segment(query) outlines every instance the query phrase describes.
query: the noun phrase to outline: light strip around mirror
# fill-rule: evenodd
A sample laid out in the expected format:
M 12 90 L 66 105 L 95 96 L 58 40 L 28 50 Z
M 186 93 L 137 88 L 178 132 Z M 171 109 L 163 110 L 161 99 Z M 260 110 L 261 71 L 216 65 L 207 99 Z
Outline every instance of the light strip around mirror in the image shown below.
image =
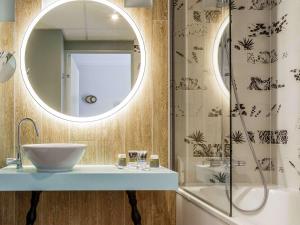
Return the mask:
M 27 72 L 25 62 L 25 57 L 26 49 L 30 35 L 36 25 L 43 16 L 53 9 L 63 4 L 70 2 L 83 1 L 81 0 L 59 0 L 43 10 L 41 12 L 33 21 L 29 26 L 25 34 L 22 44 L 20 52 L 21 60 L 21 67 L 22 77 L 26 87 L 33 98 L 42 108 L 51 114 L 64 120 L 75 122 L 89 122 L 101 120 L 110 117 L 125 107 L 134 96 L 137 92 L 141 85 L 144 75 L 146 64 L 146 58 L 145 45 L 141 34 L 136 24 L 130 16 L 123 10 L 114 4 L 106 0 L 85 0 L 88 2 L 97 2 L 105 5 L 112 8 L 115 11 L 122 15 L 132 28 L 134 32 L 137 37 L 140 48 L 141 54 L 141 63 L 139 73 L 136 82 L 131 91 L 128 95 L 119 105 L 108 111 L 102 114 L 96 116 L 88 117 L 75 117 L 64 114 L 53 109 L 46 104 L 37 94 L 34 90 L 30 83 Z
M 224 80 L 223 82 L 222 76 L 220 71 L 219 62 L 219 58 L 218 54 L 219 50 L 219 46 L 224 32 L 226 28 L 229 24 L 229 16 L 225 18 L 225 19 L 222 23 L 219 29 L 214 42 L 212 58 L 213 63 L 213 67 L 218 84 L 224 93 L 226 97 L 229 97 L 229 91 L 225 85 Z

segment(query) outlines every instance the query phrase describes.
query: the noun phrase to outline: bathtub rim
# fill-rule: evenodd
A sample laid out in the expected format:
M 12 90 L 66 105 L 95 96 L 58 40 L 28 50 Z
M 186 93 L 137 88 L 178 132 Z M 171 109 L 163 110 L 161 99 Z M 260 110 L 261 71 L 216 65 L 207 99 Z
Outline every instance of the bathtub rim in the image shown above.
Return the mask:
M 213 204 L 208 201 L 205 200 L 205 199 L 198 196 L 194 193 L 195 192 L 189 189 L 193 188 L 197 188 L 198 190 L 199 186 L 182 186 L 181 189 L 188 194 L 203 202 L 209 206 L 217 210 L 225 215 L 225 216 L 232 217 L 232 210 L 229 210 L 229 212 L 225 212 L 227 211 L 220 208 L 222 207 L 217 207 L 217 206 Z M 216 187 L 213 185 L 207 185 L 209 186 L 204 186 L 204 188 Z M 230 206 L 231 208 L 231 205 Z
M 188 201 L 198 207 L 202 209 L 214 217 L 215 217 L 228 224 L 229 225 L 240 225 L 240 223 L 236 221 L 235 220 L 234 218 L 227 215 L 225 213 L 203 201 L 203 200 L 196 197 L 185 190 L 181 188 L 178 188 L 177 193 L 177 194 L 181 196 Z
M 231 216 L 227 215 L 223 212 L 209 204 L 200 198 L 198 198 L 185 190 L 181 187 L 179 187 L 177 191 L 177 194 L 181 196 L 189 202 L 196 206 L 200 208 L 211 215 L 212 216 L 217 218 L 221 220 L 229 225 L 253 225 L 253 223 L 246 221 L 245 221 L 243 217 L 235 216 Z M 269 189 L 272 194 L 275 191 L 279 191 L 285 193 L 294 193 L 299 194 L 299 190 L 294 188 L 289 188 L 282 185 L 271 185 L 270 184 Z

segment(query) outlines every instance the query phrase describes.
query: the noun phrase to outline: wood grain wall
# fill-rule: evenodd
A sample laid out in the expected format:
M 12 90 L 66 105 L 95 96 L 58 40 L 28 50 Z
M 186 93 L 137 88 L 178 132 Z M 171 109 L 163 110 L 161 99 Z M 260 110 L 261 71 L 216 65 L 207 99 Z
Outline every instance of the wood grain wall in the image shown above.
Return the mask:
M 34 135 L 31 125 L 24 125 L 22 143 L 72 142 L 88 144 L 88 150 L 82 162 L 86 164 L 103 163 L 109 164 L 115 162 L 117 154 L 132 149 L 147 149 L 151 152 L 159 154 L 163 165 L 168 166 L 168 20 L 168 0 L 154 0 L 154 6 L 150 9 L 126 9 L 136 22 L 143 35 L 146 45 L 147 64 L 145 78 L 139 92 L 126 108 L 111 118 L 103 121 L 86 124 L 71 123 L 55 118 L 44 111 L 33 101 L 23 84 L 19 68 L 12 79 L 8 82 L 0 85 L 0 166 L 4 166 L 5 158 L 14 156 L 15 134 L 15 127 L 19 120 L 27 115 L 31 117 L 37 122 L 42 135 L 37 139 Z M 131 224 L 130 215 L 130 209 L 125 192 L 48 192 L 42 194 L 37 221 L 37 225 L 120 225 Z M 19 50 L 26 27 L 39 12 L 41 8 L 41 0 L 16 0 L 16 23 L 0 23 L 0 50 L 6 50 L 15 51 L 19 63 Z M 175 192 L 138 192 L 139 206 L 143 220 L 143 225 L 175 225 Z M 0 197 L 0 225 L 24 225 L 26 212 L 29 206 L 30 196 L 29 192 L 7 193 L 1 192 Z M 114 0 L 115 4 L 123 5 L 123 0 Z

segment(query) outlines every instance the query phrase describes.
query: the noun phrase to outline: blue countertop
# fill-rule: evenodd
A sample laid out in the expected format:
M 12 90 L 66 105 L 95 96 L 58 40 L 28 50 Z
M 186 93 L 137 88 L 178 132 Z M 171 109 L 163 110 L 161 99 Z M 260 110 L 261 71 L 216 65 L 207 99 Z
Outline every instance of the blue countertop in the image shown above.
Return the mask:
M 151 168 L 148 170 L 144 170 L 133 168 L 127 168 L 120 169 L 113 165 L 78 165 L 71 172 L 51 173 L 45 173 L 39 172 L 32 166 L 26 166 L 21 170 L 16 170 L 15 166 L 11 166 L 0 169 L 0 191 L 104 191 L 113 190 L 117 191 L 126 190 L 177 190 L 178 186 L 178 177 L 177 173 L 168 169 L 163 167 L 157 168 Z

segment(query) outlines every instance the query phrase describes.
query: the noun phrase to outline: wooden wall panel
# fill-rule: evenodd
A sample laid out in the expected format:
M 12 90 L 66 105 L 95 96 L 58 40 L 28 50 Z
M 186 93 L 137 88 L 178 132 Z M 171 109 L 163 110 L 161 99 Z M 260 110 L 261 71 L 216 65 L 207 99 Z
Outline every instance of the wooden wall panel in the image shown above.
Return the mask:
M 160 155 L 163 165 L 167 166 L 168 162 L 168 31 L 167 14 L 168 16 L 168 0 L 154 0 L 153 8 L 126 9 L 136 22 L 145 40 L 147 63 L 145 77 L 140 90 L 128 106 L 116 115 L 106 120 L 87 124 L 82 124 L 67 122 L 53 117 L 39 107 L 31 97 L 24 86 L 19 68 L 13 80 L 0 87 L 0 124 L 10 130 L 6 137 L 1 139 L 0 163 L 6 158 L 14 155 L 13 146 L 16 141 L 14 137 L 15 127 L 18 121 L 25 116 L 30 116 L 37 122 L 42 135 L 36 139 L 31 124 L 26 124 L 23 129 L 22 143 L 43 142 L 63 142 L 84 143 L 89 145 L 85 156 L 80 163 L 87 164 L 103 163 L 108 164 L 115 163 L 118 153 L 124 153 L 131 149 L 145 149 Z M 41 194 L 41 199 L 38 209 L 37 225 L 131 225 L 131 209 L 128 203 L 126 192 L 46 192 Z M 171 192 L 150 192 L 144 191 L 137 194 L 139 208 L 141 212 L 143 225 L 175 225 L 175 195 Z M 20 49 L 23 35 L 29 23 L 39 12 L 41 8 L 41 0 L 16 0 L 16 22 L 9 24 L 0 24 L 0 31 L 9 30 L 9 38 L 0 36 L 0 48 Z M 30 193 L 25 192 L 17 193 L 0 193 L 0 225 L 23 225 L 30 200 Z M 123 6 L 123 0 L 113 0 L 118 6 Z M 0 133 L 4 131 L 1 126 Z
M 156 20 L 153 23 L 153 34 L 154 32 L 152 43 L 152 54 L 155 55 L 155 61 L 152 61 L 151 69 L 151 74 L 156 82 L 153 85 L 153 130 L 153 149 L 156 153 L 160 155 L 160 160 L 162 165 L 167 166 L 168 164 L 168 129 L 161 129 L 161 127 L 168 127 L 168 76 L 162 76 L 162 74 L 168 74 L 168 63 L 166 62 L 168 59 L 168 52 L 164 49 L 168 49 L 168 21 Z M 159 83 L 161 85 L 156 85 Z
M 38 212 L 39 218 L 37 225 L 55 225 L 57 224 L 70 225 L 70 212 L 72 208 L 71 206 L 70 193 L 71 192 L 46 192 L 41 194 L 40 207 Z
M 13 138 L 14 130 L 13 126 L 14 124 L 14 79 L 12 78 L 5 83 L 0 83 L 0 168 L 5 165 L 5 159 L 14 155 L 14 142 Z M 15 216 L 14 212 L 15 206 L 15 193 L 11 192 L 7 193 L 0 193 L 0 224 L 15 224 Z M 14 52 L 14 23 L 10 22 L 0 22 L 0 51 L 7 51 Z
M 97 198 L 98 193 L 96 192 L 71 192 L 70 195 L 70 201 L 69 216 L 70 216 L 69 220 L 72 225 L 92 225 L 97 224 L 98 220 L 97 216 L 99 211 L 98 206 L 102 207 L 99 203 L 98 205 L 98 200 L 102 200 Z M 58 220 L 58 224 L 62 223 Z M 61 212 L 56 212 L 59 213 Z
M 165 192 L 161 191 L 159 192 L 155 192 L 153 200 L 152 213 L 153 220 L 153 224 L 158 225 L 167 225 L 165 224 L 171 225 L 175 225 L 176 223 L 176 210 L 175 205 L 176 207 L 175 197 L 175 193 L 173 192 Z
M 164 21 L 168 20 L 168 0 L 154 0 L 153 15 L 153 20 L 164 20 Z
M 26 214 L 30 206 L 30 192 L 16 192 L 15 197 L 15 210 L 10 213 L 14 213 L 15 220 L 15 224 L 18 225 L 24 225 L 25 222 L 23 221 L 26 221 Z M 37 221 L 36 219 L 37 224 L 41 224 L 40 221 L 41 214 L 40 216 L 40 213 L 37 217 Z M 40 210 L 42 204 L 40 205 L 39 205 L 37 210 L 41 211 Z M 7 225 L 5 224 L 0 224 L 3 225 Z M 10 224 L 8 225 L 12 225 L 14 224 Z M 1 193 L 4 194 L 6 193 Z M 3 202 L 2 204 L 4 204 Z
M 13 141 L 14 127 L 13 129 L 14 121 L 14 80 L 12 77 L 8 82 L 0 83 L 0 167 L 5 164 L 5 159 L 11 156 L 14 152 L 14 139 Z M 0 22 L 0 51 L 6 51 L 13 52 L 15 51 L 14 44 L 14 22 Z
M 123 192 L 104 192 L 100 194 L 102 198 L 101 197 L 100 203 L 101 201 L 101 210 L 102 208 L 101 216 L 99 219 L 101 225 L 112 224 L 116 224 L 124 225 L 124 215 L 125 193 Z
M 11 224 L 15 224 L 15 212 L 14 214 L 15 208 L 15 193 L 13 192 L 9 192 L 3 193 L 5 192 L 0 192 L 0 224 L 2 225 L 6 224 L 10 225 Z

